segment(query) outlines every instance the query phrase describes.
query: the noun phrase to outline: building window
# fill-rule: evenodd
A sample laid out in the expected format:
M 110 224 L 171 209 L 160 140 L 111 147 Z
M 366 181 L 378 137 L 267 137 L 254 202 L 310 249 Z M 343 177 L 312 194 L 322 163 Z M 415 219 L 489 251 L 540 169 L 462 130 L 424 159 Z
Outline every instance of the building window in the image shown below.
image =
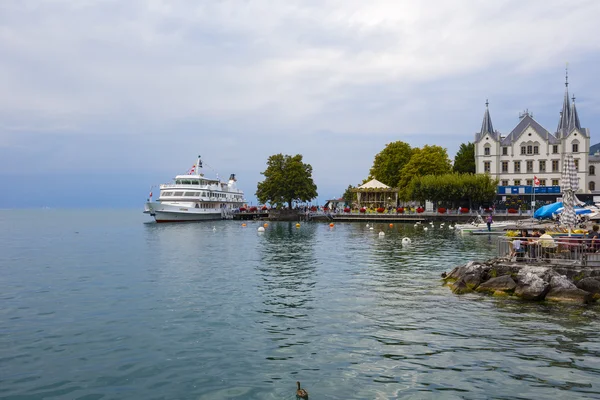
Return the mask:
M 520 186 L 521 182 L 519 179 L 515 179 L 514 181 L 514 185 L 516 186 Z
M 515 161 L 514 164 L 514 172 L 516 173 L 520 173 L 521 170 L 521 166 L 520 161 Z
M 508 155 L 508 149 L 507 147 L 503 147 L 502 150 L 502 155 Z
M 541 172 L 545 172 L 546 170 L 546 161 L 544 160 L 540 160 L 539 163 L 539 171 Z
M 595 166 L 591 165 L 590 167 L 589 165 L 589 175 L 595 175 Z
M 578 143 L 573 143 L 572 146 L 572 151 L 573 153 L 577 153 L 578 151 Z
M 527 172 L 533 172 L 533 161 L 526 161 L 526 168 Z
M 487 161 L 485 162 L 484 163 L 484 172 L 488 172 L 487 173 L 491 172 L 491 162 Z
M 502 171 L 502 172 L 507 173 L 508 171 L 508 161 L 502 161 L 501 165 Z
M 508 180 L 502 180 L 501 183 L 502 186 L 508 186 Z
M 557 179 L 552 179 L 552 186 L 559 186 L 559 180 Z
M 529 186 L 533 186 L 533 181 L 532 179 L 528 179 L 527 181 L 526 179 L 526 185 Z
M 559 160 L 552 160 L 552 172 L 558 172 L 559 170 Z
M 595 191 L 595 182 L 591 181 L 589 183 L 589 190 L 591 191 Z
M 525 155 L 526 153 L 526 146 L 521 146 L 521 155 Z
M 484 150 L 484 155 L 489 156 L 490 154 L 490 149 L 489 147 L 485 147 Z
M 527 150 L 527 154 L 529 155 L 533 154 L 533 147 L 532 145 L 528 145 L 526 149 Z
M 578 171 L 579 171 L 579 159 L 574 159 L 575 170 Z
M 553 145 L 552 149 L 552 153 L 554 154 L 558 154 L 558 145 Z
M 538 153 L 539 155 L 539 146 L 535 145 L 533 148 L 533 153 L 537 155 Z
M 540 179 L 540 186 L 546 186 L 546 179 Z

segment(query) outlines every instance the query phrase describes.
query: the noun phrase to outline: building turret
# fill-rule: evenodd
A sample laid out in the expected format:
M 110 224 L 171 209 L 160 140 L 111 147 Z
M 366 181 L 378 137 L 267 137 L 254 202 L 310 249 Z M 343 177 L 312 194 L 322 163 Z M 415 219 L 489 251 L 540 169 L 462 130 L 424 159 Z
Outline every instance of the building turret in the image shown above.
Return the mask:
M 568 127 L 568 131 L 570 132 L 574 129 L 582 130 L 581 129 L 581 127 L 575 103 L 575 96 L 572 97 L 572 102 L 570 112 L 570 117 Z
M 480 141 L 487 133 L 495 140 L 497 139 L 493 127 L 489 111 L 489 103 L 487 99 L 485 103 L 486 107 L 482 124 L 480 132 L 476 134 L 476 142 Z
M 569 124 L 571 116 L 571 110 L 568 91 L 568 70 L 566 70 L 565 81 L 565 91 L 562 110 L 561 110 L 559 122 L 557 129 L 557 137 L 559 138 L 568 134 L 569 130 Z

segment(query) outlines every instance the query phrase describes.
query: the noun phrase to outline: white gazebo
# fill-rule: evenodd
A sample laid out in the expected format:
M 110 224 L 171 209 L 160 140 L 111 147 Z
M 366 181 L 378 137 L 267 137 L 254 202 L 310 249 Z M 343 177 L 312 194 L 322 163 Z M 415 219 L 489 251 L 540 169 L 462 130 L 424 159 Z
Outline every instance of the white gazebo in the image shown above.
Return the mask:
M 368 182 L 352 190 L 357 194 L 358 207 L 377 208 L 381 207 L 385 208 L 391 206 L 396 206 L 398 201 L 398 193 L 397 189 L 389 187 L 389 186 L 375 179 L 373 179 Z

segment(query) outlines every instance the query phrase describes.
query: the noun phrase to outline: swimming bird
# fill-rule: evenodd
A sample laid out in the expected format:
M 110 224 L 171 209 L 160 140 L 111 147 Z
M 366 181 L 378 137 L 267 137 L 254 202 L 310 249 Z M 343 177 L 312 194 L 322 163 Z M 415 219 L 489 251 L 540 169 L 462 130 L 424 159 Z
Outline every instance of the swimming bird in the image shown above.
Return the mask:
M 384 237 L 385 235 L 386 234 L 382 231 L 379 232 L 379 237 Z
M 296 395 L 297 399 L 309 400 L 308 399 L 308 392 L 304 389 L 302 389 L 299 380 L 297 383 L 297 390 Z
M 407 245 L 411 243 L 411 239 L 407 237 L 406 237 L 402 239 L 402 243 L 403 245 Z
M 423 230 L 426 231 L 429 229 L 426 227 L 424 227 Z
M 216 226 L 213 226 L 213 231 L 216 231 Z

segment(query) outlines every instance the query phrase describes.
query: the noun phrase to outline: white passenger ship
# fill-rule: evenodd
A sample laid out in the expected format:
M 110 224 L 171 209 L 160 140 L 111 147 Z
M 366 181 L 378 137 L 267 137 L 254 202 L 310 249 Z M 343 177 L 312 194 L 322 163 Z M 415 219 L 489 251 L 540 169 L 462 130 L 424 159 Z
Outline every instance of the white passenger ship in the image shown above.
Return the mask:
M 235 174 L 231 174 L 228 183 L 222 182 L 218 179 L 208 179 L 201 173 L 202 165 L 201 157 L 198 156 L 197 162 L 186 175 L 177 175 L 172 184 L 161 184 L 159 196 L 156 201 L 152 201 L 152 191 L 144 209 L 144 213 L 149 214 L 155 218 L 156 222 L 171 222 L 213 220 L 224 219 L 232 217 L 233 211 L 243 206 L 245 202 L 243 190 L 237 189 Z

